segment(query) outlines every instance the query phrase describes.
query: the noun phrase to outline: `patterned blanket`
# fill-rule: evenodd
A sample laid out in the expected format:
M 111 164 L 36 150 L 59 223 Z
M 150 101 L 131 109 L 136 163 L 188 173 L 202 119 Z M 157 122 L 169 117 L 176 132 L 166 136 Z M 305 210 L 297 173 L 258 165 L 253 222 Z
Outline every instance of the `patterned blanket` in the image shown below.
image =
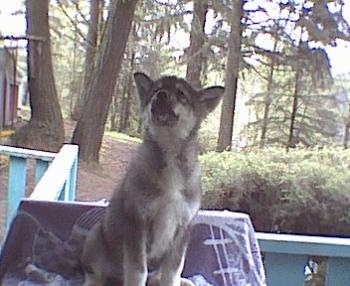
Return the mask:
M 82 285 L 83 277 L 79 264 L 79 255 L 88 230 L 101 218 L 105 210 L 105 206 L 96 204 L 49 202 L 23 200 L 9 230 L 0 255 L 0 281 L 2 286 L 13 285 L 73 285 Z M 230 285 L 245 286 L 266 286 L 264 271 L 258 246 L 249 216 L 245 214 L 225 211 L 200 211 L 196 219 L 196 224 L 191 235 L 183 276 L 192 280 L 196 285 L 209 286 L 226 286 Z

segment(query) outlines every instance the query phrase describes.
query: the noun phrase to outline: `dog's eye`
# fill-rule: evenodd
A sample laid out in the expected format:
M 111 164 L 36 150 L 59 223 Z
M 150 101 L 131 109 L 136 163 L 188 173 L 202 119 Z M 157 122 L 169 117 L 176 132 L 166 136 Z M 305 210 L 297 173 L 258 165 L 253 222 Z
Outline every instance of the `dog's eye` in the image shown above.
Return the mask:
M 177 98 L 182 104 L 186 104 L 188 103 L 188 99 L 187 97 L 182 90 L 178 89 L 177 92 Z

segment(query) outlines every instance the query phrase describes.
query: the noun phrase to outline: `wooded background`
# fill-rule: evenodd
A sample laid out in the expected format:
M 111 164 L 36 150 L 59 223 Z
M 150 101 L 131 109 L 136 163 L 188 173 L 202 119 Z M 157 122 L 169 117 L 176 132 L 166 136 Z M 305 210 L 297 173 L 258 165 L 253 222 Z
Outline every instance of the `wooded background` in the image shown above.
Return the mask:
M 237 147 L 242 148 L 276 146 L 286 148 L 338 145 L 348 148 L 350 123 L 349 84 L 350 74 L 332 74 L 326 46 L 336 46 L 338 41 L 350 41 L 350 27 L 343 17 L 344 1 L 310 0 L 287 1 L 219 0 L 170 1 L 154 0 L 40 0 L 26 0 L 23 9 L 26 13 L 28 44 L 28 81 L 30 97 L 31 120 L 16 132 L 13 141 L 17 145 L 56 151 L 63 142 L 63 117 L 69 117 L 77 121 L 72 141 L 80 145 L 80 156 L 85 161 L 98 162 L 104 129 L 119 131 L 134 136 L 140 136 L 142 123 L 138 119 L 138 107 L 132 75 L 134 71 L 141 70 L 156 78 L 166 73 L 184 77 L 196 87 L 218 84 L 224 85 L 226 89 L 222 105 L 204 124 L 201 131 L 202 151 L 214 150 L 222 151 Z

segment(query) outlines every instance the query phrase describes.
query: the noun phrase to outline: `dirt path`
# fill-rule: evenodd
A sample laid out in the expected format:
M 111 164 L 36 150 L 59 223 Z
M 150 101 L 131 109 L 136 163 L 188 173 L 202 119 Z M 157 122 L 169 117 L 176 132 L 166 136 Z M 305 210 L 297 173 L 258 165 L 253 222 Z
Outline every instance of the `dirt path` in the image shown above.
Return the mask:
M 78 166 L 77 191 L 77 196 L 76 200 L 83 201 L 97 201 L 103 199 L 109 199 L 113 191 L 116 187 L 125 173 L 127 165 L 131 158 L 137 147 L 137 143 L 130 142 L 126 143 L 120 142 L 111 136 L 106 135 L 103 139 L 103 144 L 100 153 L 100 164 L 93 167 L 80 162 Z M 4 220 L 5 222 L 7 199 L 7 160 L 0 160 L 0 244 L 5 230 Z M 27 181 L 29 191 L 33 189 L 34 162 L 29 162 L 27 165 L 27 172 L 29 173 Z M 66 120 L 65 125 L 66 133 L 67 135 L 66 142 L 70 142 L 70 138 L 75 124 Z
M 137 143 L 130 142 L 126 143 L 117 140 L 111 136 L 105 135 L 103 139 L 103 143 L 100 152 L 100 162 L 98 166 L 92 166 L 79 162 L 77 184 L 77 200 L 86 201 L 93 201 L 110 198 L 111 194 L 122 178 L 125 173 L 128 164 L 137 147 Z M 67 142 L 70 142 L 70 138 L 74 128 L 74 123 L 67 120 L 65 122 L 66 137 Z
M 110 136 L 105 136 L 102 148 L 100 154 L 100 165 L 96 168 L 87 165 L 81 162 L 78 169 L 77 194 L 77 200 L 90 201 L 99 200 L 104 198 L 108 199 L 116 186 L 119 182 L 124 174 L 127 166 L 137 146 L 137 143 L 123 143 L 118 141 Z

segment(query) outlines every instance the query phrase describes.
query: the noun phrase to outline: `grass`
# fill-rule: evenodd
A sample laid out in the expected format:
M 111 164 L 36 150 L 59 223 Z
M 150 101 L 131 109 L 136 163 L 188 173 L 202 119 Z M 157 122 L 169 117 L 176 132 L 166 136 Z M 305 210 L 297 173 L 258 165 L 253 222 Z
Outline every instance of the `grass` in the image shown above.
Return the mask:
M 2 130 L 4 131 L 0 131 L 0 138 L 7 138 L 13 135 L 15 131 L 13 130 Z
M 126 134 L 113 131 L 106 131 L 105 134 L 112 137 L 120 142 L 127 143 L 140 143 L 143 141 L 139 138 L 130 136 Z

